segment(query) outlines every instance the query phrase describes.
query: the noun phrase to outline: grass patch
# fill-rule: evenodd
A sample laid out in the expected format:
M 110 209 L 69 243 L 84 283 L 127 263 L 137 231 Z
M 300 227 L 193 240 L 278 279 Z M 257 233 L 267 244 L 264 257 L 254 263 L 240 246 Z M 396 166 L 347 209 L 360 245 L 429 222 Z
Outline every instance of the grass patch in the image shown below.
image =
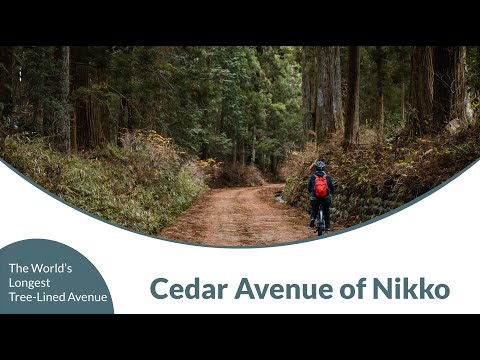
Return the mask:
M 60 153 L 52 149 L 40 139 L 29 140 L 27 136 L 10 136 L 5 138 L 1 155 L 5 160 L 36 183 L 68 202 L 113 223 L 144 233 L 156 235 L 168 223 L 189 207 L 196 198 L 207 188 L 198 162 L 182 157 L 169 141 L 152 132 L 146 133 L 136 132 L 125 135 L 122 148 L 111 144 L 101 150 L 85 152 L 69 156 Z

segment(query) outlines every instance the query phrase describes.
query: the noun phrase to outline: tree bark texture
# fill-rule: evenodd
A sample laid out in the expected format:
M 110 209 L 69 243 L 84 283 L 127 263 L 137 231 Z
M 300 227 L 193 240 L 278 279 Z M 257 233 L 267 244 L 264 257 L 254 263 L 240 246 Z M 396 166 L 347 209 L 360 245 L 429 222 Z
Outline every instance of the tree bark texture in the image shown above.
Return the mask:
M 317 56 L 317 74 L 316 109 L 315 114 L 317 147 L 325 140 L 328 135 L 334 133 L 341 127 L 342 117 L 341 86 L 341 80 L 339 68 L 340 56 L 339 47 L 327 46 L 329 47 L 318 47 Z
M 54 63 L 54 72 L 51 77 L 52 83 L 51 97 L 44 107 L 43 132 L 50 142 L 60 151 L 69 154 L 70 152 L 70 115 L 69 92 L 70 88 L 69 59 L 69 46 L 59 46 L 54 49 L 53 59 Z
M 310 134 L 315 133 L 316 105 L 315 101 L 317 88 L 316 83 L 317 75 L 317 63 L 316 65 L 317 58 L 316 53 L 318 47 L 306 46 L 303 49 L 302 74 L 302 96 L 303 106 L 307 111 L 305 115 L 303 127 L 305 137 L 307 141 L 312 140 Z
M 405 80 L 402 76 L 401 83 L 401 120 L 401 124 L 405 124 L 406 117 L 405 116 Z
M 336 46 L 318 47 L 311 47 L 305 46 L 303 53 L 302 82 L 302 93 L 303 105 L 307 111 L 304 121 L 304 131 L 307 140 L 311 140 L 309 134 L 315 134 L 317 146 L 321 144 L 329 134 L 343 129 L 342 95 L 341 80 L 340 47 Z
M 433 85 L 434 81 L 433 62 L 433 54 L 432 47 L 428 46 L 414 46 L 412 54 L 411 87 L 411 101 L 412 111 L 409 117 L 409 125 L 411 134 L 417 136 L 422 136 L 429 132 L 429 130 L 433 123 Z
M 377 46 L 375 50 L 375 60 L 377 75 L 377 113 L 375 125 L 375 131 L 377 136 L 377 140 L 383 141 L 384 137 L 384 93 L 385 75 L 385 65 L 386 55 L 385 51 L 381 46 Z
M 12 47 L 4 46 L 0 46 L 0 120 L 4 117 L 11 115 L 13 110 L 12 85 Z
M 77 143 L 79 149 L 85 150 L 100 147 L 105 143 L 105 138 L 103 126 L 105 112 L 104 105 L 92 91 L 92 85 L 98 80 L 96 69 L 84 62 L 85 60 L 87 47 L 72 47 L 72 85 L 74 97 L 74 106 L 75 110 Z
M 347 89 L 347 104 L 344 135 L 343 146 L 344 148 L 348 148 L 357 145 L 359 140 L 359 94 L 360 86 L 359 82 L 360 66 L 360 55 L 358 46 L 349 46 L 349 65 Z
M 465 77 L 464 73 L 465 63 L 465 47 L 457 46 L 441 47 L 434 47 L 434 82 L 433 87 L 434 91 L 433 100 L 433 125 L 430 129 L 432 133 L 437 133 L 442 131 L 451 120 L 457 118 L 464 122 L 466 118 L 465 85 Z

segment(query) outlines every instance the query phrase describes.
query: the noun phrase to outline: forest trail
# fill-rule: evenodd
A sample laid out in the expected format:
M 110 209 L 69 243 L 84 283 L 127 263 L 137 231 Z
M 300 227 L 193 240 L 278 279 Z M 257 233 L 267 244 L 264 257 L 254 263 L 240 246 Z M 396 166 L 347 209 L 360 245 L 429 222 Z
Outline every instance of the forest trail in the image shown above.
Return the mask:
M 284 184 L 270 184 L 265 186 L 215 189 L 204 194 L 186 211 L 162 230 L 159 236 L 165 238 L 201 244 L 235 246 L 263 245 L 295 241 L 316 236 L 314 229 L 308 227 L 309 216 L 306 212 L 275 200 L 275 193 L 283 189 Z M 336 231 L 340 228 L 332 223 Z

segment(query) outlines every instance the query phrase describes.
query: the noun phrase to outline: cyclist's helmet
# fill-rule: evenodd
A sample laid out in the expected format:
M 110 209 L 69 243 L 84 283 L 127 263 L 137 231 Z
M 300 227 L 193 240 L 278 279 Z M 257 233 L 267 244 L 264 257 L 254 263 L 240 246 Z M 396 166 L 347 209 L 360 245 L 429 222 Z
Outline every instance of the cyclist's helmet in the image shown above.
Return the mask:
M 315 170 L 318 171 L 325 171 L 326 167 L 325 163 L 322 161 L 317 161 L 315 164 Z

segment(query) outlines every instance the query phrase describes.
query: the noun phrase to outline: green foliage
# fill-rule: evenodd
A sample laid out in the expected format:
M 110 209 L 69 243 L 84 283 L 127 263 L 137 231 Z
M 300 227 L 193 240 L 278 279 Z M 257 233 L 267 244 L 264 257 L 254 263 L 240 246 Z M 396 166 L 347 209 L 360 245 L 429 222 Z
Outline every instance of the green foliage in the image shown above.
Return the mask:
M 361 61 L 360 82 L 361 86 L 360 95 L 360 122 L 365 125 L 372 127 L 375 122 L 377 114 L 378 82 L 380 77 L 383 85 L 384 97 L 385 119 L 385 128 L 387 136 L 397 131 L 403 124 L 401 122 L 401 101 L 402 83 L 404 88 L 405 101 L 407 104 L 409 91 L 410 65 L 410 57 L 411 47 L 407 46 L 367 46 L 361 48 Z M 383 58 L 383 69 L 379 72 L 377 68 L 377 62 Z
M 477 46 L 468 46 L 466 55 L 467 67 L 467 83 L 472 93 L 476 93 L 477 97 L 480 90 L 480 48 Z
M 130 135 L 123 148 L 110 144 L 105 148 L 95 152 L 85 153 L 81 156 L 66 156 L 52 149 L 41 140 L 37 139 L 32 141 L 20 140 L 14 137 L 7 137 L 5 141 L 5 150 L 2 157 L 32 180 L 63 199 L 89 212 L 114 223 L 142 232 L 156 235 L 166 224 L 185 210 L 206 188 L 196 162 L 181 158 L 166 139 L 155 133 L 142 134 L 136 133 Z
M 50 46 L 26 46 L 16 48 L 15 52 L 16 66 L 19 70 L 18 75 L 18 83 L 15 89 L 17 101 L 17 110 L 15 118 L 15 127 L 23 131 L 33 132 L 42 135 L 50 136 L 51 142 L 56 135 L 56 131 L 60 120 L 56 118 L 59 114 L 63 112 L 68 114 L 71 109 L 69 104 L 65 103 L 65 99 L 61 100 L 62 88 L 61 78 L 62 68 L 62 63 L 56 57 L 56 47 Z M 41 123 L 35 118 L 35 111 L 43 113 Z
M 111 86 L 124 96 L 135 110 L 133 114 L 134 128 L 152 128 L 165 135 L 173 138 L 178 145 L 203 158 L 214 157 L 222 161 L 235 159 L 248 162 L 256 143 L 271 139 L 278 144 L 276 149 L 269 147 L 257 150 L 256 163 L 265 167 L 270 166 L 270 158 L 278 152 L 283 157 L 300 136 L 297 130 L 301 128 L 301 85 L 300 68 L 297 61 L 299 49 L 294 47 L 277 47 L 218 46 L 214 47 L 141 47 L 115 48 L 111 55 L 108 70 Z
M 190 154 L 204 158 L 214 157 L 221 161 L 238 161 L 245 165 L 253 163 L 265 170 L 276 171 L 276 167 L 301 140 L 302 113 L 301 104 L 301 91 L 300 48 L 287 46 L 91 46 L 87 47 L 72 47 L 72 84 L 81 83 L 72 92 L 70 101 L 94 99 L 108 110 L 100 113 L 103 134 L 109 141 L 116 142 L 119 128 L 138 129 L 151 129 L 171 139 Z M 57 99 L 58 65 L 55 61 L 55 47 L 16 47 L 17 68 L 21 69 L 22 79 L 16 90 L 18 117 L 8 126 L 43 135 L 49 135 L 50 116 L 59 106 Z M 259 148 L 257 144 L 271 144 Z M 42 120 L 37 114 L 45 115 Z

